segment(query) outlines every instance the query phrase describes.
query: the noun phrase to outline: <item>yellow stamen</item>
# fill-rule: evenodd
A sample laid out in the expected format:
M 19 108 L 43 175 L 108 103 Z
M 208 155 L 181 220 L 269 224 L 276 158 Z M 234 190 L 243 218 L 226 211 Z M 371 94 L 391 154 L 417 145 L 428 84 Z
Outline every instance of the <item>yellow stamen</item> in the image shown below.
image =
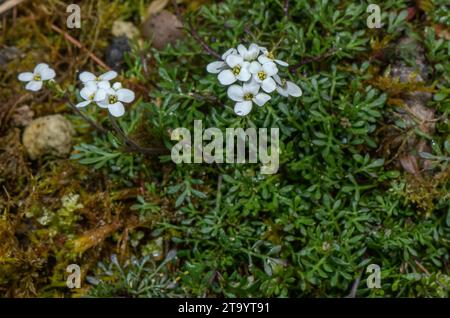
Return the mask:
M 117 96 L 113 95 L 114 96 L 109 96 L 109 100 L 108 98 L 109 104 L 114 104 L 118 102 L 118 100 Z
M 248 93 L 244 95 L 244 100 L 249 101 L 253 99 L 254 95 L 252 93 Z
M 37 75 L 34 75 L 33 80 L 36 81 L 41 81 L 41 77 L 38 73 Z
M 232 70 L 232 71 L 235 76 L 239 75 L 241 70 L 241 67 L 242 66 L 239 65 L 235 66 Z
M 259 71 L 258 74 L 257 73 L 259 79 L 263 81 L 264 80 L 267 78 L 267 74 L 263 71 Z

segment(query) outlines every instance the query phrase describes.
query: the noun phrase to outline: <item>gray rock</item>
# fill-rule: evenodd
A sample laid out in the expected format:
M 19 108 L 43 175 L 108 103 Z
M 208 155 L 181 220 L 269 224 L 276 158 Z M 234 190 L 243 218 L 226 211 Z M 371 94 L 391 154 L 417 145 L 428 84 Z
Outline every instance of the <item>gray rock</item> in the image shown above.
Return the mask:
M 113 39 L 111 43 L 108 47 L 106 51 L 106 64 L 116 71 L 120 72 L 123 68 L 124 62 L 124 57 L 125 53 L 130 52 L 131 48 L 129 43 L 129 39 L 125 36 L 121 36 Z
M 71 123 L 61 115 L 52 115 L 34 119 L 25 130 L 22 138 L 22 142 L 31 160 L 35 160 L 45 155 L 50 155 L 58 157 L 65 157 L 70 153 L 72 148 L 73 138 L 75 131 Z

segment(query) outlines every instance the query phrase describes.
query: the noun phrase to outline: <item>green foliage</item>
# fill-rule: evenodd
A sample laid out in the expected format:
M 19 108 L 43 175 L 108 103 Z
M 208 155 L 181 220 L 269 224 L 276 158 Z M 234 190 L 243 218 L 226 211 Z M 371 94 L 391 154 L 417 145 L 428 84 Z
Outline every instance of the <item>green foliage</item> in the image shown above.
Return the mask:
M 182 297 L 176 282 L 171 280 L 165 266 L 175 258 L 176 252 L 170 251 L 164 261 L 158 265 L 148 257 L 144 257 L 139 260 L 134 257 L 128 262 L 123 265 L 119 264 L 116 254 L 111 256 L 111 261 L 106 264 L 102 263 L 98 264 L 99 272 L 96 277 L 90 276 L 87 280 L 96 287 L 89 289 L 89 295 L 93 297 Z
M 206 73 L 205 66 L 212 60 L 192 38 L 159 52 L 153 49 L 152 54 L 156 67 L 151 74 L 158 85 L 130 116 L 133 122 L 144 122 L 148 134 L 163 141 L 168 148 L 172 145 L 167 132 L 179 127 L 193 128 L 194 120 L 203 120 L 203 126 L 224 129 L 228 127 L 276 127 L 280 129 L 280 171 L 274 175 L 260 175 L 258 164 L 184 164 L 176 166 L 166 157 L 161 158 L 160 167 L 148 166 L 135 155 L 123 153 L 113 137 L 95 139 L 76 148 L 79 152 L 73 158 L 114 175 L 130 179 L 138 169 L 145 169 L 157 182 L 146 194 L 168 199 L 170 213 L 162 214 L 162 203 L 140 196 L 133 207 L 145 221 L 148 215 L 161 213 L 161 218 L 151 223 L 152 231 L 178 250 L 177 272 L 183 272 L 179 282 L 183 294 L 198 297 L 209 296 L 268 297 L 281 296 L 300 297 L 347 296 L 357 278 L 362 280 L 356 295 L 362 297 L 448 297 L 450 232 L 449 225 L 450 205 L 447 194 L 436 198 L 433 211 L 426 217 L 414 203 L 407 199 L 405 176 L 378 151 L 384 141 L 377 132 L 389 119 L 386 93 L 366 83 L 374 77 L 373 60 L 369 61 L 373 36 L 399 38 L 405 33 L 423 37 L 427 57 L 435 72 L 433 80 L 443 95 L 436 95 L 433 103 L 439 116 L 447 117 L 450 103 L 448 90 L 450 41 L 436 38 L 432 28 L 417 26 L 407 22 L 405 1 L 387 1 L 382 5 L 384 30 L 374 31 L 366 27 L 366 4 L 329 1 L 292 1 L 288 18 L 283 16 L 282 1 L 252 1 L 230 0 L 205 6 L 189 17 L 203 39 L 220 52 L 241 42 L 253 42 L 275 49 L 276 55 L 293 65 L 307 56 L 320 56 L 332 50 L 332 55 L 322 61 L 303 65 L 289 78 L 303 88 L 303 97 L 296 99 L 274 98 L 262 108 L 256 107 L 246 118 L 236 117 L 224 90 L 213 75 Z M 166 271 L 159 282 L 157 272 L 167 270 L 163 265 L 146 267 L 148 257 L 140 261 L 132 261 L 130 269 L 124 270 L 114 260 L 111 267 L 102 267 L 112 281 L 106 279 L 91 290 L 91 296 L 173 296 L 168 285 L 178 275 Z M 436 159 L 435 170 L 448 170 L 448 122 L 441 124 L 433 140 L 437 145 L 428 159 Z M 365 282 L 367 264 L 378 264 L 382 271 L 382 289 L 367 289 Z M 141 78 L 138 60 L 128 59 L 132 66 L 127 75 Z M 129 118 L 120 121 L 126 127 Z

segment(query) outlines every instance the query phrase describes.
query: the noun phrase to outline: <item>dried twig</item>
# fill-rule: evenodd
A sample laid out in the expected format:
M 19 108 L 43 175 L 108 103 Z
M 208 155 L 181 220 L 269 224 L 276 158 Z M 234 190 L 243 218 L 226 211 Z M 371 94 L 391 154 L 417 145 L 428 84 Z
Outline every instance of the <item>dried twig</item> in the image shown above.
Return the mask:
M 289 0 L 285 0 L 283 8 L 284 13 L 285 17 L 289 17 L 289 10 L 290 2 Z
M 129 149 L 135 152 L 137 152 L 148 155 L 158 155 L 167 154 L 168 150 L 164 148 L 147 148 L 139 146 L 136 142 L 129 138 L 121 128 L 114 117 L 110 115 L 109 115 L 112 125 L 115 131 L 119 134 L 125 144 L 126 143 L 129 147 Z
M 221 59 L 221 55 L 218 53 L 207 44 L 200 36 L 197 31 L 193 26 L 191 23 L 187 23 L 189 27 L 184 27 L 185 32 L 187 33 L 196 40 L 207 54 L 214 57 L 218 59 Z M 183 24 L 184 25 L 186 24 L 181 14 L 176 0 L 172 0 L 172 3 L 177 17 Z
M 0 127 L 4 127 L 9 120 L 12 114 L 18 105 L 20 104 L 31 97 L 31 94 L 27 93 L 23 95 L 18 96 L 20 97 L 16 100 L 4 105 L 5 106 L 0 106 Z
M 27 0 L 10 0 L 0 5 L 0 15 L 9 10 L 16 7 L 18 5 L 26 1 Z
M 53 30 L 60 34 L 67 40 L 73 44 L 80 49 L 86 52 L 89 57 L 99 65 L 105 69 L 106 70 L 112 70 L 109 66 L 93 53 L 87 49 L 84 45 L 70 35 L 69 34 L 58 27 L 52 24 L 51 27 Z
M 303 59 L 299 62 L 293 65 L 289 68 L 289 72 L 291 73 L 295 73 L 297 70 L 297 69 L 306 64 L 308 64 L 312 62 L 315 62 L 320 61 L 332 55 L 337 52 L 337 49 L 333 48 L 334 49 L 331 49 L 325 53 L 321 55 L 313 57 L 307 57 Z
M 361 275 L 357 277 L 352 286 L 351 290 L 349 294 L 346 298 L 355 298 L 356 296 L 357 290 L 360 283 Z

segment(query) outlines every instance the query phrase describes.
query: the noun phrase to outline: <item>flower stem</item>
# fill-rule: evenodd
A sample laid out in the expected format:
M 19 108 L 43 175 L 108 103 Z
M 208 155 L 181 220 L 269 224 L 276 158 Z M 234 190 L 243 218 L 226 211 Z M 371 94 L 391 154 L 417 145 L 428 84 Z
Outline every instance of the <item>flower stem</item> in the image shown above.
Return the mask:
M 135 152 L 137 152 L 148 155 L 158 155 L 167 154 L 168 150 L 164 148 L 148 148 L 142 147 L 139 145 L 134 141 L 128 137 L 119 125 L 115 118 L 113 116 L 109 115 L 110 121 L 111 119 L 112 126 L 117 133 L 122 139 L 124 143 L 128 145 L 129 149 Z
M 70 99 L 66 92 L 65 94 L 65 98 L 66 98 L 69 105 L 72 109 L 73 111 L 79 115 L 95 129 L 100 133 L 103 134 L 105 134 L 109 131 L 103 127 L 81 112 L 70 100 Z

